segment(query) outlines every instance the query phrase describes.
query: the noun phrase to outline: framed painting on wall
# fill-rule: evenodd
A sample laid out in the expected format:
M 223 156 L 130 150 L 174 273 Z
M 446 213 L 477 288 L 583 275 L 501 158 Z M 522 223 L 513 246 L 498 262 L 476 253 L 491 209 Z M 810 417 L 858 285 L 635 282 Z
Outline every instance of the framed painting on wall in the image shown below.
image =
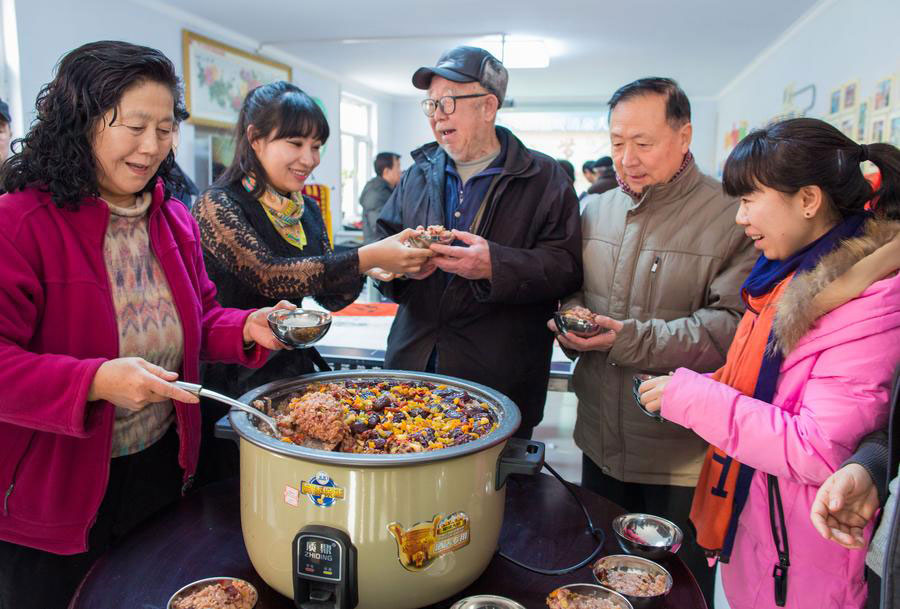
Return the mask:
M 842 89 L 835 89 L 831 94 L 830 99 L 829 114 L 834 115 L 840 112 L 841 107 Z
M 889 136 L 888 143 L 896 147 L 900 147 L 900 112 L 897 112 L 890 116 L 889 125 Z
M 859 106 L 858 114 L 857 129 L 854 139 L 855 139 L 857 143 L 864 143 L 865 139 L 867 122 L 867 112 L 869 101 L 863 101 Z
M 885 142 L 887 138 L 887 115 L 881 115 L 873 118 L 869 132 L 869 143 L 878 143 Z
M 859 99 L 859 86 L 858 81 L 853 81 L 843 86 L 843 91 L 842 110 L 848 110 L 855 107 Z
M 893 82 L 893 78 L 888 78 L 876 83 L 872 109 L 875 111 L 883 110 L 887 108 L 891 105 L 891 91 Z
M 281 80 L 291 81 L 292 71 L 290 66 L 226 45 L 184 29 L 182 37 L 184 61 L 185 96 L 187 108 L 191 115 L 189 121 L 198 125 L 231 129 L 236 124 L 241 106 L 247 93 L 255 87 Z

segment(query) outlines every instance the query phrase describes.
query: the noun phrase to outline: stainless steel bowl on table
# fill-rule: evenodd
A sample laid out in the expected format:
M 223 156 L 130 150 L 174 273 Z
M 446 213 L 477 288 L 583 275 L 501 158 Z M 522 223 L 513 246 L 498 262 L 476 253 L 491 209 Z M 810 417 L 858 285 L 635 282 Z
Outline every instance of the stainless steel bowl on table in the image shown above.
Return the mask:
M 683 534 L 680 528 L 669 520 L 649 514 L 632 513 L 618 516 L 612 521 L 612 528 L 620 546 L 626 553 L 654 560 L 659 560 L 667 558 L 675 554 L 680 547 L 683 539 Z

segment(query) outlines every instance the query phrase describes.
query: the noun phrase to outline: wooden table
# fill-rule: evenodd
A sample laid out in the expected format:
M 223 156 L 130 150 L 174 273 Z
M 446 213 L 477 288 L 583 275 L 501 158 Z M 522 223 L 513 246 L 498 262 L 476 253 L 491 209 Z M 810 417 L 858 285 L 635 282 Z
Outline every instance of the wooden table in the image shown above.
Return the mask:
M 206 577 L 226 575 L 242 578 L 256 586 L 260 594 L 256 609 L 295 609 L 293 602 L 265 584 L 252 567 L 242 539 L 239 509 L 239 487 L 235 479 L 201 488 L 101 557 L 84 579 L 69 609 L 165 609 L 169 597 L 184 584 Z M 508 483 L 505 517 L 499 544 L 503 551 L 530 565 L 546 568 L 560 568 L 578 562 L 592 551 L 596 542 L 586 531 L 583 515 L 571 496 L 555 478 L 543 474 L 534 476 L 510 476 Z M 588 566 L 566 576 L 545 576 L 526 571 L 495 555 L 484 574 L 463 592 L 428 609 L 445 609 L 460 598 L 477 594 L 494 594 L 514 599 L 529 609 L 542 609 L 548 592 L 561 585 L 579 582 L 594 583 Z M 679 559 L 673 558 L 663 562 L 676 583 L 659 609 L 707 609 L 702 594 L 691 574 Z M 576 492 L 587 507 L 596 525 L 602 527 L 607 536 L 603 555 L 621 553 L 610 528 L 611 519 L 625 510 L 593 493 L 575 486 Z

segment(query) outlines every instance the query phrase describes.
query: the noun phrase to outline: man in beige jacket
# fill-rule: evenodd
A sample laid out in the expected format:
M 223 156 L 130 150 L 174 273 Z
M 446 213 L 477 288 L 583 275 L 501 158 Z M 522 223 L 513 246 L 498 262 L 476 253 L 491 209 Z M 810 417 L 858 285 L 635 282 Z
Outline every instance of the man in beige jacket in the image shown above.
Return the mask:
M 619 188 L 586 198 L 582 216 L 584 279 L 582 290 L 568 299 L 564 306 L 581 305 L 600 315 L 607 332 L 588 339 L 562 334 L 557 339 L 572 357 L 578 356 L 573 382 L 579 401 L 574 440 L 583 452 L 582 485 L 632 511 L 653 513 L 677 522 L 687 536 L 679 555 L 689 565 L 712 607 L 713 572 L 693 540 L 687 516 L 707 444 L 682 427 L 655 420 L 640 410 L 632 394 L 633 376 L 638 373 L 665 373 L 681 366 L 708 373 L 721 366 L 743 310 L 739 289 L 756 259 L 751 242 L 735 222 L 738 201 L 726 199 L 719 182 L 700 173 L 689 150 L 691 140 L 690 103 L 681 88 L 671 79 L 647 78 L 623 86 L 611 97 L 609 116 L 612 152 Z

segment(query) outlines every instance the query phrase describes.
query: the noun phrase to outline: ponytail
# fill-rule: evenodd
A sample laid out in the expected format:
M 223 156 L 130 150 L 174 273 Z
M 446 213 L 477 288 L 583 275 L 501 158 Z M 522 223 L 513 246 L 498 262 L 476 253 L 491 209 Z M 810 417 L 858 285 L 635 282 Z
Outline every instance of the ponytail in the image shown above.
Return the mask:
M 900 149 L 886 143 L 876 143 L 860 146 L 860 153 L 862 158 L 871 162 L 878 167 L 881 175 L 881 186 L 873 195 L 873 211 L 879 216 L 893 220 L 900 220 Z

